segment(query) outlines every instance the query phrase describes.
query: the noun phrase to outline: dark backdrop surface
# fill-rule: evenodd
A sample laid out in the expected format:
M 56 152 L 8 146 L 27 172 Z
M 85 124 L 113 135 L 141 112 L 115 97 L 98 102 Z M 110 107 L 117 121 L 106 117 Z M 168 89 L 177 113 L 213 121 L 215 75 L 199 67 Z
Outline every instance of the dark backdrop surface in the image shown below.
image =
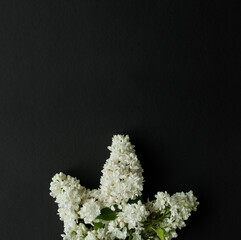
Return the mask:
M 82 185 L 92 188 L 98 188 L 102 166 L 110 154 L 106 147 L 111 144 L 112 134 L 129 134 L 132 142 L 136 147 L 137 154 L 145 171 L 144 195 L 152 198 L 158 190 L 172 192 L 193 190 L 201 204 L 187 223 L 187 227 L 179 232 L 179 240 L 218 239 L 238 239 L 240 202 L 238 198 L 240 191 L 240 162 L 241 158 L 240 143 L 240 87 L 237 72 L 240 63 L 238 33 L 239 12 L 235 3 L 223 4 L 218 1 L 182 1 L 178 0 L 120 1 L 83 0 L 33 1 L 1 1 L 0 2 L 0 187 L 1 194 L 0 203 L 0 240 L 20 240 L 60 240 L 63 229 L 57 215 L 57 206 L 49 195 L 49 184 L 53 175 L 57 172 L 63 171 L 79 178 Z

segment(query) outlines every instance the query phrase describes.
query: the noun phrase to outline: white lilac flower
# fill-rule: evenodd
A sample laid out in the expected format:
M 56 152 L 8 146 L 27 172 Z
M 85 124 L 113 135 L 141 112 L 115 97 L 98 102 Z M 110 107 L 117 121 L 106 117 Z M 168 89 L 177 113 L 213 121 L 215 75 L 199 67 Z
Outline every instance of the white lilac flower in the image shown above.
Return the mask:
M 127 228 L 119 222 L 119 219 L 118 219 L 114 221 L 111 221 L 108 225 L 108 232 L 107 232 L 111 239 L 126 239 L 127 235 Z
M 79 184 L 79 180 L 70 176 L 66 176 L 65 174 L 61 173 L 59 173 L 54 176 L 50 185 L 50 195 L 55 198 L 56 198 L 55 202 L 58 203 L 58 213 L 60 217 L 60 218 L 64 223 L 64 231 L 66 235 L 66 237 L 73 235 L 76 231 L 77 224 L 76 223 L 79 217 L 77 212 L 81 203 L 82 200 L 86 194 L 87 190 L 82 186 Z
M 50 186 L 50 194 L 58 205 L 58 214 L 64 225 L 64 234 L 62 234 L 63 240 L 106 240 L 125 239 L 128 237 L 133 240 L 159 240 L 155 230 L 160 229 L 165 237 L 165 240 L 169 240 L 177 237 L 176 229 L 180 229 L 185 226 L 185 222 L 191 214 L 191 211 L 196 211 L 198 203 L 196 198 L 191 191 L 187 193 L 181 192 L 175 194 L 171 196 L 166 192 L 158 192 L 155 196 L 155 200 L 143 203 L 139 200 L 143 189 L 143 171 L 135 153 L 134 147 L 129 140 L 129 136 L 119 135 L 114 135 L 112 141 L 112 145 L 108 148 L 111 152 L 110 157 L 106 162 L 102 171 L 103 174 L 100 181 L 100 188 L 91 190 L 87 189 L 79 184 L 79 180 L 63 173 L 56 174 L 52 179 Z
M 155 212 L 159 211 L 162 213 L 166 212 L 167 213 L 165 218 L 158 224 L 161 226 L 166 226 L 165 231 L 165 238 L 168 240 L 177 237 L 176 228 L 180 229 L 186 226 L 185 222 L 189 217 L 191 215 L 191 211 L 195 211 L 197 210 L 197 206 L 199 203 L 198 204 L 197 199 L 193 194 L 191 190 L 190 192 L 186 193 L 183 192 L 177 193 L 171 196 L 166 192 L 159 192 L 155 195 L 156 199 L 154 202 L 149 203 L 149 209 L 151 209 Z
M 107 234 L 107 230 L 103 228 L 99 228 L 101 229 L 96 230 L 96 235 L 98 239 L 105 239 Z
M 127 224 L 128 225 L 128 229 L 136 229 L 134 230 L 139 231 L 143 230 L 143 224 L 147 218 L 149 214 L 149 213 L 146 209 L 145 205 L 140 202 L 142 201 L 138 201 L 138 203 L 134 204 L 126 204 L 124 205 L 122 210 L 118 215 L 119 218 L 123 220 L 123 222 Z
M 112 140 L 112 145 L 107 148 L 111 151 L 110 158 L 106 162 L 102 171 L 103 174 L 100 181 L 101 185 L 100 186 L 101 193 L 100 191 L 102 201 L 108 206 L 116 204 L 118 205 L 129 200 L 129 199 L 133 199 L 140 195 L 143 189 L 143 178 L 142 173 L 143 171 L 135 153 L 134 147 L 129 140 L 129 136 L 119 135 L 115 135 Z
M 170 195 L 166 192 L 158 192 L 155 196 L 156 200 L 154 204 L 153 205 L 154 211 L 158 211 L 163 212 L 163 210 L 165 210 L 170 204 Z
M 88 201 L 84 203 L 79 212 L 78 212 L 81 219 L 84 219 L 84 222 L 87 224 L 91 224 L 101 212 L 100 211 L 100 205 L 93 199 L 89 199 Z
M 86 240 L 97 240 L 96 235 L 93 233 L 95 232 L 89 231 L 85 239 Z

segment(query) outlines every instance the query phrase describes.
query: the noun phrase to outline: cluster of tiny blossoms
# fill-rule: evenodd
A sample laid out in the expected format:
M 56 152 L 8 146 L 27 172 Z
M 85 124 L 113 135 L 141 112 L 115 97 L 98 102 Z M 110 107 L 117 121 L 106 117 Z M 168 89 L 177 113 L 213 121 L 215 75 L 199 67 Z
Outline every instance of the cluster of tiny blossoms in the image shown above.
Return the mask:
M 154 200 L 145 202 L 142 198 L 143 182 L 142 169 L 139 161 L 135 153 L 134 146 L 130 143 L 128 135 L 114 135 L 112 141 L 112 145 L 108 148 L 111 152 L 110 157 L 106 162 L 102 171 L 102 175 L 99 189 L 90 190 L 80 185 L 79 180 L 71 176 L 67 176 L 63 173 L 56 174 L 52 179 L 50 186 L 50 194 L 58 205 L 58 214 L 64 225 L 64 234 L 62 234 L 63 240 L 104 240 L 127 239 L 131 240 L 154 239 L 168 240 L 177 237 L 176 229 L 180 229 L 185 226 L 185 222 L 191 214 L 191 211 L 196 211 L 197 205 L 199 204 L 191 191 L 187 193 L 177 193 L 171 196 L 166 192 L 158 192 L 155 196 Z

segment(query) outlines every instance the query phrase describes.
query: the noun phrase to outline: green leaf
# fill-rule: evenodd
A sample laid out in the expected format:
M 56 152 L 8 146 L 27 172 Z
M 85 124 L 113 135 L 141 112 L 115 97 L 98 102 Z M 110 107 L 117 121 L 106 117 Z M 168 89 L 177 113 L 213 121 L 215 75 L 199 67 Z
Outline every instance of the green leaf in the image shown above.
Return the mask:
M 165 240 L 164 234 L 164 230 L 162 228 L 155 230 L 157 229 L 151 228 L 157 233 L 158 237 L 162 240 Z
M 116 215 L 115 212 L 114 212 L 109 208 L 104 208 L 102 209 L 101 210 L 101 214 L 99 216 L 98 215 L 96 219 L 106 220 L 107 221 L 114 220 L 116 219 Z
M 134 199 L 129 199 L 127 203 L 132 204 L 138 203 L 138 201 L 142 201 L 140 202 L 144 203 L 144 201 L 142 197 L 140 196 L 139 196 Z
M 97 223 L 94 223 L 94 230 L 98 230 L 98 229 L 103 227 L 103 223 L 99 222 L 95 222 Z

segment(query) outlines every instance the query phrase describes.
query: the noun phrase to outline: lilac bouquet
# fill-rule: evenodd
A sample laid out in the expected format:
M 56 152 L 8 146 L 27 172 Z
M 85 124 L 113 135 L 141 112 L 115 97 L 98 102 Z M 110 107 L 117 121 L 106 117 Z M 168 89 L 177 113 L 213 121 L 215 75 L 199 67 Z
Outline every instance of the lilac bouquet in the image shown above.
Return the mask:
M 196 211 L 198 203 L 196 198 L 191 191 L 186 193 L 182 192 L 170 196 L 167 192 L 158 192 L 155 196 L 155 200 L 145 202 L 142 198 L 143 182 L 143 170 L 135 153 L 134 147 L 130 142 L 128 135 L 114 135 L 112 141 L 112 145 L 108 148 L 111 152 L 110 157 L 106 162 L 102 171 L 102 175 L 99 188 L 91 190 L 80 185 L 79 180 L 71 176 L 67 176 L 63 173 L 56 174 L 52 179 L 50 186 L 50 194 L 58 205 L 58 214 L 64 225 L 64 234 L 62 234 L 63 240 L 104 240 L 127 239 L 131 240 L 152 239 L 170 240 L 177 237 L 176 229 L 180 229 L 186 226 L 185 222 L 191 214 L 191 211 Z

